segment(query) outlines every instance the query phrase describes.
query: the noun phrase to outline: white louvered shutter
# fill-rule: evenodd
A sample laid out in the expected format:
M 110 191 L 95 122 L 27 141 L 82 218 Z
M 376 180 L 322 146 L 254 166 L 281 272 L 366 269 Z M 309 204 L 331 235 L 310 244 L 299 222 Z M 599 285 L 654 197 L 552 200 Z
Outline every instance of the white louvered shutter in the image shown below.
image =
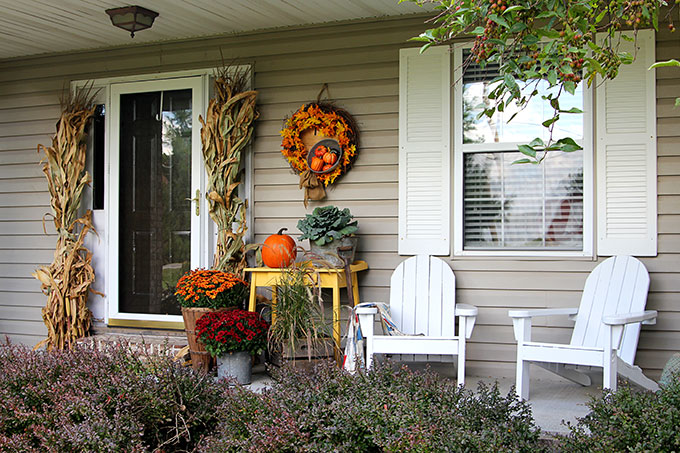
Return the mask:
M 399 235 L 398 252 L 403 255 L 427 254 L 432 255 L 448 255 L 450 250 L 450 143 L 451 55 L 448 47 L 432 47 L 420 55 L 419 49 L 401 49 L 400 54 L 399 144 Z
M 654 32 L 650 30 L 638 32 L 636 60 L 630 65 L 622 65 L 617 78 L 599 84 L 596 92 L 597 100 L 597 116 L 596 125 L 598 221 L 597 230 L 598 255 L 618 255 L 655 256 L 657 252 L 657 219 L 656 152 L 656 115 L 655 70 L 647 70 L 655 60 Z M 632 42 L 623 41 L 621 45 L 627 51 L 635 53 Z

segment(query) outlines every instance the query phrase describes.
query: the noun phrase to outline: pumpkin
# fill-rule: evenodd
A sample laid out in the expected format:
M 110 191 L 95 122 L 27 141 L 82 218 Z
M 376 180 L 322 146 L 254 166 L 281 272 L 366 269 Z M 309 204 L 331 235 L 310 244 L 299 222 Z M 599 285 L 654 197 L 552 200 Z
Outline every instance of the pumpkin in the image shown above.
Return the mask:
M 323 157 L 328 151 L 326 147 L 322 145 L 317 148 L 314 153 L 316 157 Z
M 326 164 L 330 164 L 330 165 L 334 164 L 337 160 L 337 156 L 335 153 L 331 152 L 326 152 L 328 153 L 324 154 L 323 159 Z
M 297 254 L 297 249 L 295 241 L 289 236 L 283 233 L 288 228 L 281 228 L 277 234 L 271 235 L 265 240 L 262 249 L 262 259 L 265 265 L 272 268 L 279 268 L 286 267 L 294 262 Z
M 313 157 L 311 161 L 311 165 L 310 166 L 311 170 L 316 171 L 321 171 L 324 165 L 324 160 L 318 157 Z
M 329 171 L 332 167 L 332 165 L 328 164 L 327 164 L 323 166 L 322 171 L 325 172 Z

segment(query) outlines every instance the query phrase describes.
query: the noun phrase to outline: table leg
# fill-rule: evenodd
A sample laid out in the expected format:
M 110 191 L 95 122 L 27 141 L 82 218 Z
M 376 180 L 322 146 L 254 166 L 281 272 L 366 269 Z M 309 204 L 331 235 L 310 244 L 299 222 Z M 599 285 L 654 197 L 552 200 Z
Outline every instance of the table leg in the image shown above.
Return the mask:
M 254 312 L 256 308 L 256 300 L 257 278 L 255 274 L 255 273 L 253 273 L 251 280 L 250 290 L 249 303 L 248 310 L 252 312 Z
M 356 305 L 360 303 L 359 294 L 359 288 L 357 274 L 356 272 L 352 272 L 351 275 L 352 280 L 353 294 L 354 304 Z
M 338 350 L 340 350 L 341 337 L 340 320 L 340 290 L 338 280 L 340 277 L 338 275 L 333 284 L 333 336 Z

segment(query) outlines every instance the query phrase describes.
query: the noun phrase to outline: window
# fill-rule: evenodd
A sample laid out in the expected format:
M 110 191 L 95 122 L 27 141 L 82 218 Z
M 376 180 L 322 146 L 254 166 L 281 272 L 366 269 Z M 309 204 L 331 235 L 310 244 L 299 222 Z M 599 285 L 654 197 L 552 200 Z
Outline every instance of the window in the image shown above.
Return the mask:
M 545 133 L 540 123 L 550 112 L 539 98 L 508 125 L 501 116 L 476 122 L 475 108 L 482 102 L 494 68 L 473 68 L 462 74 L 463 49 L 459 46 L 434 46 L 422 53 L 415 47 L 400 50 L 399 83 L 399 172 L 398 253 L 402 255 L 425 254 L 447 256 L 471 255 L 509 257 L 532 256 L 544 257 L 593 256 L 597 245 L 597 254 L 603 256 L 618 254 L 653 256 L 657 255 L 656 84 L 654 71 L 647 70 L 655 60 L 654 32 L 645 30 L 638 33 L 637 49 L 631 41 L 621 41 L 626 50 L 637 55 L 635 62 L 622 66 L 615 80 L 596 82 L 573 99 L 573 105 L 583 106 L 584 115 L 562 116 L 556 137 L 570 136 L 581 142 L 584 151 L 567 154 L 551 154 L 541 166 L 511 164 L 518 158 L 517 146 Z M 597 207 L 594 202 L 595 186 L 597 190 Z
M 484 68 L 471 63 L 461 75 L 459 69 L 454 77 L 457 85 L 454 91 L 454 198 L 457 210 L 454 219 L 454 245 L 456 254 L 562 255 L 567 254 L 585 255 L 590 253 L 591 219 L 589 206 L 592 202 L 591 171 L 592 145 L 589 139 L 590 106 L 587 98 L 591 93 L 580 86 L 575 95 L 561 94 L 560 101 L 562 109 L 579 108 L 585 113 L 562 115 L 553 133 L 553 140 L 569 136 L 577 141 L 584 149 L 573 153 L 550 152 L 541 165 L 513 163 L 525 156 L 517 151 L 518 145 L 528 143 L 538 136 L 546 142 L 550 133 L 540 124 L 552 116 L 553 110 L 541 96 L 551 92 L 546 81 L 529 82 L 524 89 L 529 92 L 536 88 L 539 93 L 520 111 L 513 104 L 490 117 L 478 115 L 490 103 L 488 95 L 496 85 L 491 81 L 498 75 L 498 65 L 489 65 Z M 459 68 L 465 59 L 467 50 L 457 50 L 453 68 Z

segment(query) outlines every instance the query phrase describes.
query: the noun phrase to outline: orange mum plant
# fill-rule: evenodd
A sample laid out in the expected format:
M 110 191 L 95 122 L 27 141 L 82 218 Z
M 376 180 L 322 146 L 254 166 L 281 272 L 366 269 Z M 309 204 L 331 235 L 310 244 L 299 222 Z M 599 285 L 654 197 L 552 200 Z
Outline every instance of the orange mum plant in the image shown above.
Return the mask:
M 210 269 L 196 269 L 188 272 L 180 278 L 177 284 L 175 294 L 180 305 L 186 308 L 209 308 L 216 309 L 232 307 L 242 307 L 245 298 L 247 293 L 248 283 L 243 280 L 233 273 Z

